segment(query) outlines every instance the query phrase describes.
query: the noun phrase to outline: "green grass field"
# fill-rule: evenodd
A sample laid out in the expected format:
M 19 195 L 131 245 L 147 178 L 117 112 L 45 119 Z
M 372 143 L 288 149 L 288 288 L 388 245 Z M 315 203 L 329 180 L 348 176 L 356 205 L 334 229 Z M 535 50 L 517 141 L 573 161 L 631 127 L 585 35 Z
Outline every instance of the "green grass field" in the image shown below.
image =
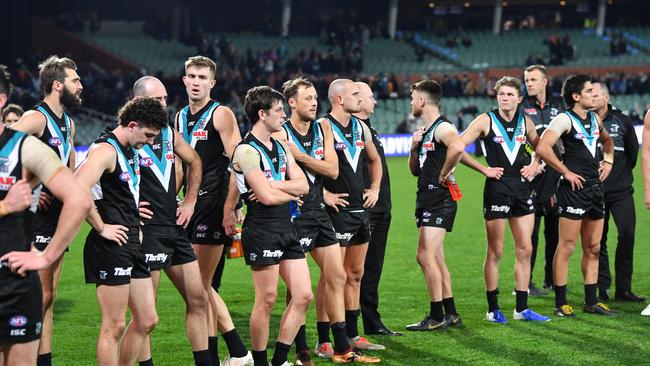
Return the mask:
M 486 244 L 482 215 L 482 197 L 483 177 L 464 167 L 458 167 L 456 175 L 464 195 L 460 202 L 454 230 L 446 239 L 446 258 L 452 276 L 455 299 L 465 327 L 442 332 L 408 333 L 403 337 L 372 339 L 387 346 L 387 351 L 377 352 L 385 365 L 484 364 L 500 365 L 563 364 L 647 364 L 650 359 L 650 319 L 638 315 L 646 304 L 609 303 L 623 314 L 607 318 L 582 314 L 581 309 L 583 290 L 580 269 L 580 250 L 575 253 L 571 261 L 568 298 L 578 313 L 577 319 L 560 319 L 553 317 L 551 323 L 531 324 L 512 321 L 505 325 L 491 324 L 482 319 L 487 308 L 482 270 Z M 394 330 L 404 330 L 404 325 L 419 321 L 428 310 L 428 298 L 422 275 L 416 262 L 417 232 L 413 219 L 415 188 L 415 180 L 408 171 L 405 158 L 392 158 L 389 162 L 392 181 L 393 217 L 380 291 L 380 311 L 386 324 Z M 82 250 L 86 228 L 76 239 L 67 255 L 55 309 L 55 321 L 53 345 L 54 363 L 58 365 L 95 365 L 95 343 L 101 321 L 93 286 L 83 284 Z M 157 304 L 160 322 L 153 334 L 153 354 L 156 365 L 193 365 L 191 350 L 184 333 L 184 306 L 182 300 L 164 275 Z M 242 258 L 227 261 L 221 293 L 245 341 L 249 344 L 248 319 L 254 297 L 249 269 L 245 265 Z M 650 270 L 648 240 L 650 232 L 650 213 L 643 207 L 641 174 L 637 168 L 636 196 L 637 222 L 634 285 L 636 293 L 650 295 Z M 513 286 L 514 253 L 512 239 L 508 236 L 501 267 L 500 304 L 507 317 L 511 318 L 515 300 L 511 293 Z M 531 298 L 528 305 L 547 316 L 552 313 L 554 304 L 552 295 L 541 298 Z M 306 322 L 310 345 L 317 341 L 313 305 Z M 277 325 L 284 306 L 277 304 L 271 324 L 270 348 L 274 343 Z M 535 272 L 535 278 L 539 284 L 543 278 L 543 243 Z M 312 261 L 312 282 L 316 281 L 318 270 Z M 220 340 L 220 357 L 225 357 L 226 345 Z M 610 254 L 616 245 L 610 240 Z M 615 231 L 610 231 L 610 238 L 616 238 Z M 283 285 L 278 293 L 285 293 Z M 315 361 L 322 365 L 329 362 Z

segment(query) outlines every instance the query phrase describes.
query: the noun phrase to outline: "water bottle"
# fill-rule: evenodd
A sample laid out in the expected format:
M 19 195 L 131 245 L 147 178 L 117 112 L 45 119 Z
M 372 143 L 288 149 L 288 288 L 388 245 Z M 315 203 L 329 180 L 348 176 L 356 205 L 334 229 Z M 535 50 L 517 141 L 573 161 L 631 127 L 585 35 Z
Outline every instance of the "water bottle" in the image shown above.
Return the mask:
M 290 214 L 291 219 L 292 221 L 296 218 L 300 216 L 301 216 L 301 212 L 300 207 L 297 201 L 293 201 L 293 200 L 289 202 Z
M 227 258 L 230 259 L 242 257 L 243 253 L 243 251 L 241 243 L 241 228 L 237 227 L 236 229 L 235 227 L 235 235 L 233 235 L 233 240 L 232 244 L 228 249 L 227 253 Z
M 453 174 L 449 176 L 447 184 L 449 190 L 452 198 L 452 200 L 457 201 L 461 199 L 463 195 L 462 194 L 458 184 L 455 179 L 454 175 Z

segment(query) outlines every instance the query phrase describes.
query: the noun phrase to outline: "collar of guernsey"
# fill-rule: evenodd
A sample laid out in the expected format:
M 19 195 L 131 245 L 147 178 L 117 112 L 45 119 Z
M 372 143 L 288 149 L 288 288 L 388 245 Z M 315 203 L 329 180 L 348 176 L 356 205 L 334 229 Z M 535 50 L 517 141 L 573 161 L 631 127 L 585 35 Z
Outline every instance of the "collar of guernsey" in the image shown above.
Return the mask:
M 341 130 L 338 125 L 338 121 L 334 121 L 331 125 L 334 134 L 335 143 L 339 144 L 341 143 L 345 144 L 344 153 L 354 172 L 356 172 L 358 160 L 363 150 L 362 148 L 357 149 L 357 142 L 362 139 L 362 128 L 357 118 L 351 115 L 350 118 L 350 122 L 352 125 L 352 142 L 349 141 Z M 359 145 L 363 146 L 363 140 Z M 330 121 L 334 119 L 333 116 Z
M 115 148 L 117 155 L 117 160 L 122 171 L 120 178 L 120 180 L 124 181 L 127 183 L 135 201 L 136 207 L 139 205 L 139 156 L 137 150 L 131 147 L 130 148 L 133 152 L 133 162 L 131 165 L 124 154 L 121 145 L 116 140 L 110 137 L 105 140 Z
M 495 113 L 491 111 L 487 114 L 491 117 L 492 125 L 495 136 L 503 138 L 504 143 L 500 144 L 510 163 L 513 165 L 519 151 L 520 147 L 526 143 L 525 130 L 525 119 L 523 113 L 518 113 L 517 124 L 511 139 L 501 121 Z
M 429 150 L 432 146 L 432 142 L 434 138 L 435 131 L 438 125 L 445 121 L 445 120 L 441 115 L 429 128 L 425 133 L 422 140 L 420 144 L 419 153 L 419 157 L 420 165 L 421 169 L 427 157 L 426 155 Z
M 55 136 L 60 140 L 60 144 L 56 145 L 52 145 L 53 141 L 49 141 L 50 146 L 57 146 L 59 152 L 59 156 L 64 165 L 68 165 L 71 150 L 70 149 L 70 145 L 71 123 L 69 118 L 66 113 L 63 113 L 63 117 L 66 127 L 66 133 L 65 138 L 62 132 L 57 123 L 53 119 L 51 115 L 48 112 L 43 106 L 40 106 L 36 109 L 40 112 L 46 117 L 46 125 L 48 129 L 53 137 Z
M 570 111 L 566 113 L 570 118 L 573 126 L 580 136 L 574 136 L 576 139 L 581 140 L 585 146 L 589 151 L 594 158 L 596 155 L 596 148 L 599 134 L 597 121 L 593 112 L 588 112 L 590 119 L 590 125 L 591 123 L 590 131 L 586 130 L 581 120 Z
M 207 108 L 201 116 L 196 122 L 191 131 L 188 127 L 188 113 L 190 113 L 189 105 L 183 108 L 180 113 L 179 130 L 185 141 L 189 143 L 194 149 L 197 142 L 201 136 L 201 131 L 205 129 L 207 122 L 208 124 L 209 118 L 213 112 L 220 104 L 214 100 L 209 103 L 212 103 L 209 108 Z
M 277 169 L 272 160 L 267 153 L 265 148 L 254 141 L 249 142 L 249 144 L 259 151 L 263 159 L 262 163 L 264 166 L 265 170 L 271 172 L 271 177 L 266 178 L 271 178 L 275 181 L 279 181 L 284 180 L 284 176 L 286 172 L 286 155 L 281 145 L 275 140 L 273 140 L 273 144 L 277 146 L 278 152 L 278 162 Z
M 166 191 L 168 191 L 173 163 L 166 157 L 170 152 L 173 153 L 173 148 L 172 141 L 170 137 L 171 133 L 171 127 L 162 128 L 161 135 L 161 155 L 159 159 L 150 145 L 146 144 L 139 152 L 140 156 L 142 157 L 139 162 L 141 166 L 149 167 Z
M 287 132 L 289 136 L 300 151 L 317 159 L 321 158 L 315 153 L 319 150 L 318 147 L 322 146 L 323 141 L 318 121 L 312 121 L 313 138 L 313 142 L 311 148 L 309 152 L 305 149 L 298 137 L 294 134 L 292 130 L 287 124 L 291 123 L 288 121 L 282 125 Z

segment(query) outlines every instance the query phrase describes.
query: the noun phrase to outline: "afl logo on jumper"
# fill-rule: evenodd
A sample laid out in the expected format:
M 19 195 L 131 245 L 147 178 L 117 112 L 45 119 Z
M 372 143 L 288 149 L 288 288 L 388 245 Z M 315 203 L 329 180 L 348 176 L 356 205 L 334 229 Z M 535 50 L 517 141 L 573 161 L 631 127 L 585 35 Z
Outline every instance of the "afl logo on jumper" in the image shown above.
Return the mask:
M 498 144 L 501 144 L 505 142 L 505 140 L 503 136 L 494 136 L 493 139 L 494 142 Z
M 149 157 L 144 157 L 140 159 L 140 166 L 145 167 L 149 167 L 153 165 L 153 160 Z
M 57 137 L 51 137 L 48 142 L 50 146 L 60 146 L 62 143 L 61 139 Z
M 335 149 L 338 150 L 345 150 L 346 148 L 346 144 L 343 142 L 339 142 L 335 143 Z
M 124 172 L 120 174 L 119 179 L 125 182 L 127 182 L 131 180 L 131 178 L 128 172 Z
M 581 140 L 585 138 L 584 134 L 580 133 L 576 133 L 574 136 L 576 139 Z
M 272 172 L 270 171 L 272 170 L 264 170 L 264 172 L 263 172 L 266 178 L 272 178 L 273 176 Z
M 9 325 L 12 327 L 24 327 L 27 323 L 28 321 L 26 317 L 21 315 L 17 315 L 9 319 Z

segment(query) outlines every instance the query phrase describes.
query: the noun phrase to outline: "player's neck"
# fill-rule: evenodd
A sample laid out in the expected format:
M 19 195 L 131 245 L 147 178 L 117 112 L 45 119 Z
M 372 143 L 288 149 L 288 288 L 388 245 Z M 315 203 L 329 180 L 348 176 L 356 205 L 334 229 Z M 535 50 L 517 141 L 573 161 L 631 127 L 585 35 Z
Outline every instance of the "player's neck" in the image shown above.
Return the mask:
M 57 117 L 60 118 L 63 116 L 64 109 L 61 103 L 60 102 L 60 98 L 53 93 L 51 94 L 46 96 L 43 100 Z
M 309 130 L 310 125 L 311 121 L 307 120 L 303 120 L 298 114 L 299 113 L 292 113 L 291 117 L 289 122 L 294 129 L 302 135 L 306 135 Z
M 193 114 L 197 113 L 199 111 L 203 108 L 208 104 L 210 100 L 210 99 L 209 95 L 205 98 L 197 101 L 193 101 L 191 98 L 189 101 L 190 112 Z
M 357 113 L 352 114 L 355 116 L 355 117 L 365 121 L 366 120 L 368 120 L 370 116 L 370 114 L 366 112 L 361 111 Z
M 578 116 L 582 119 L 586 119 L 588 114 L 589 110 L 585 108 L 579 104 L 575 104 L 573 108 L 570 109 Z
M 544 91 L 545 92 L 541 92 L 535 97 L 538 105 L 543 108 L 546 103 L 547 103 L 546 92 Z
M 605 104 L 605 105 L 597 109 L 595 109 L 592 111 L 599 115 L 601 121 L 603 121 L 607 116 L 609 110 L 608 108 L 608 104 Z
M 119 125 L 112 131 L 115 136 L 120 144 L 124 147 L 129 147 L 128 131 L 127 127 L 126 127 Z
M 516 109 L 508 110 L 504 110 L 499 108 L 499 110 L 498 111 L 500 116 L 506 121 L 512 121 L 516 112 Z
M 272 147 L 271 138 L 272 132 L 267 129 L 263 122 L 259 121 L 252 127 L 251 132 L 255 138 L 264 144 L 267 148 L 271 149 Z
M 439 109 L 434 107 L 430 107 L 432 108 L 425 108 L 423 111 L 422 116 L 424 123 L 425 130 L 431 127 L 436 120 L 441 116 Z
M 330 114 L 335 118 L 337 122 L 339 122 L 342 126 L 346 127 L 349 123 L 351 118 L 351 114 L 337 108 L 338 109 L 333 109 Z

